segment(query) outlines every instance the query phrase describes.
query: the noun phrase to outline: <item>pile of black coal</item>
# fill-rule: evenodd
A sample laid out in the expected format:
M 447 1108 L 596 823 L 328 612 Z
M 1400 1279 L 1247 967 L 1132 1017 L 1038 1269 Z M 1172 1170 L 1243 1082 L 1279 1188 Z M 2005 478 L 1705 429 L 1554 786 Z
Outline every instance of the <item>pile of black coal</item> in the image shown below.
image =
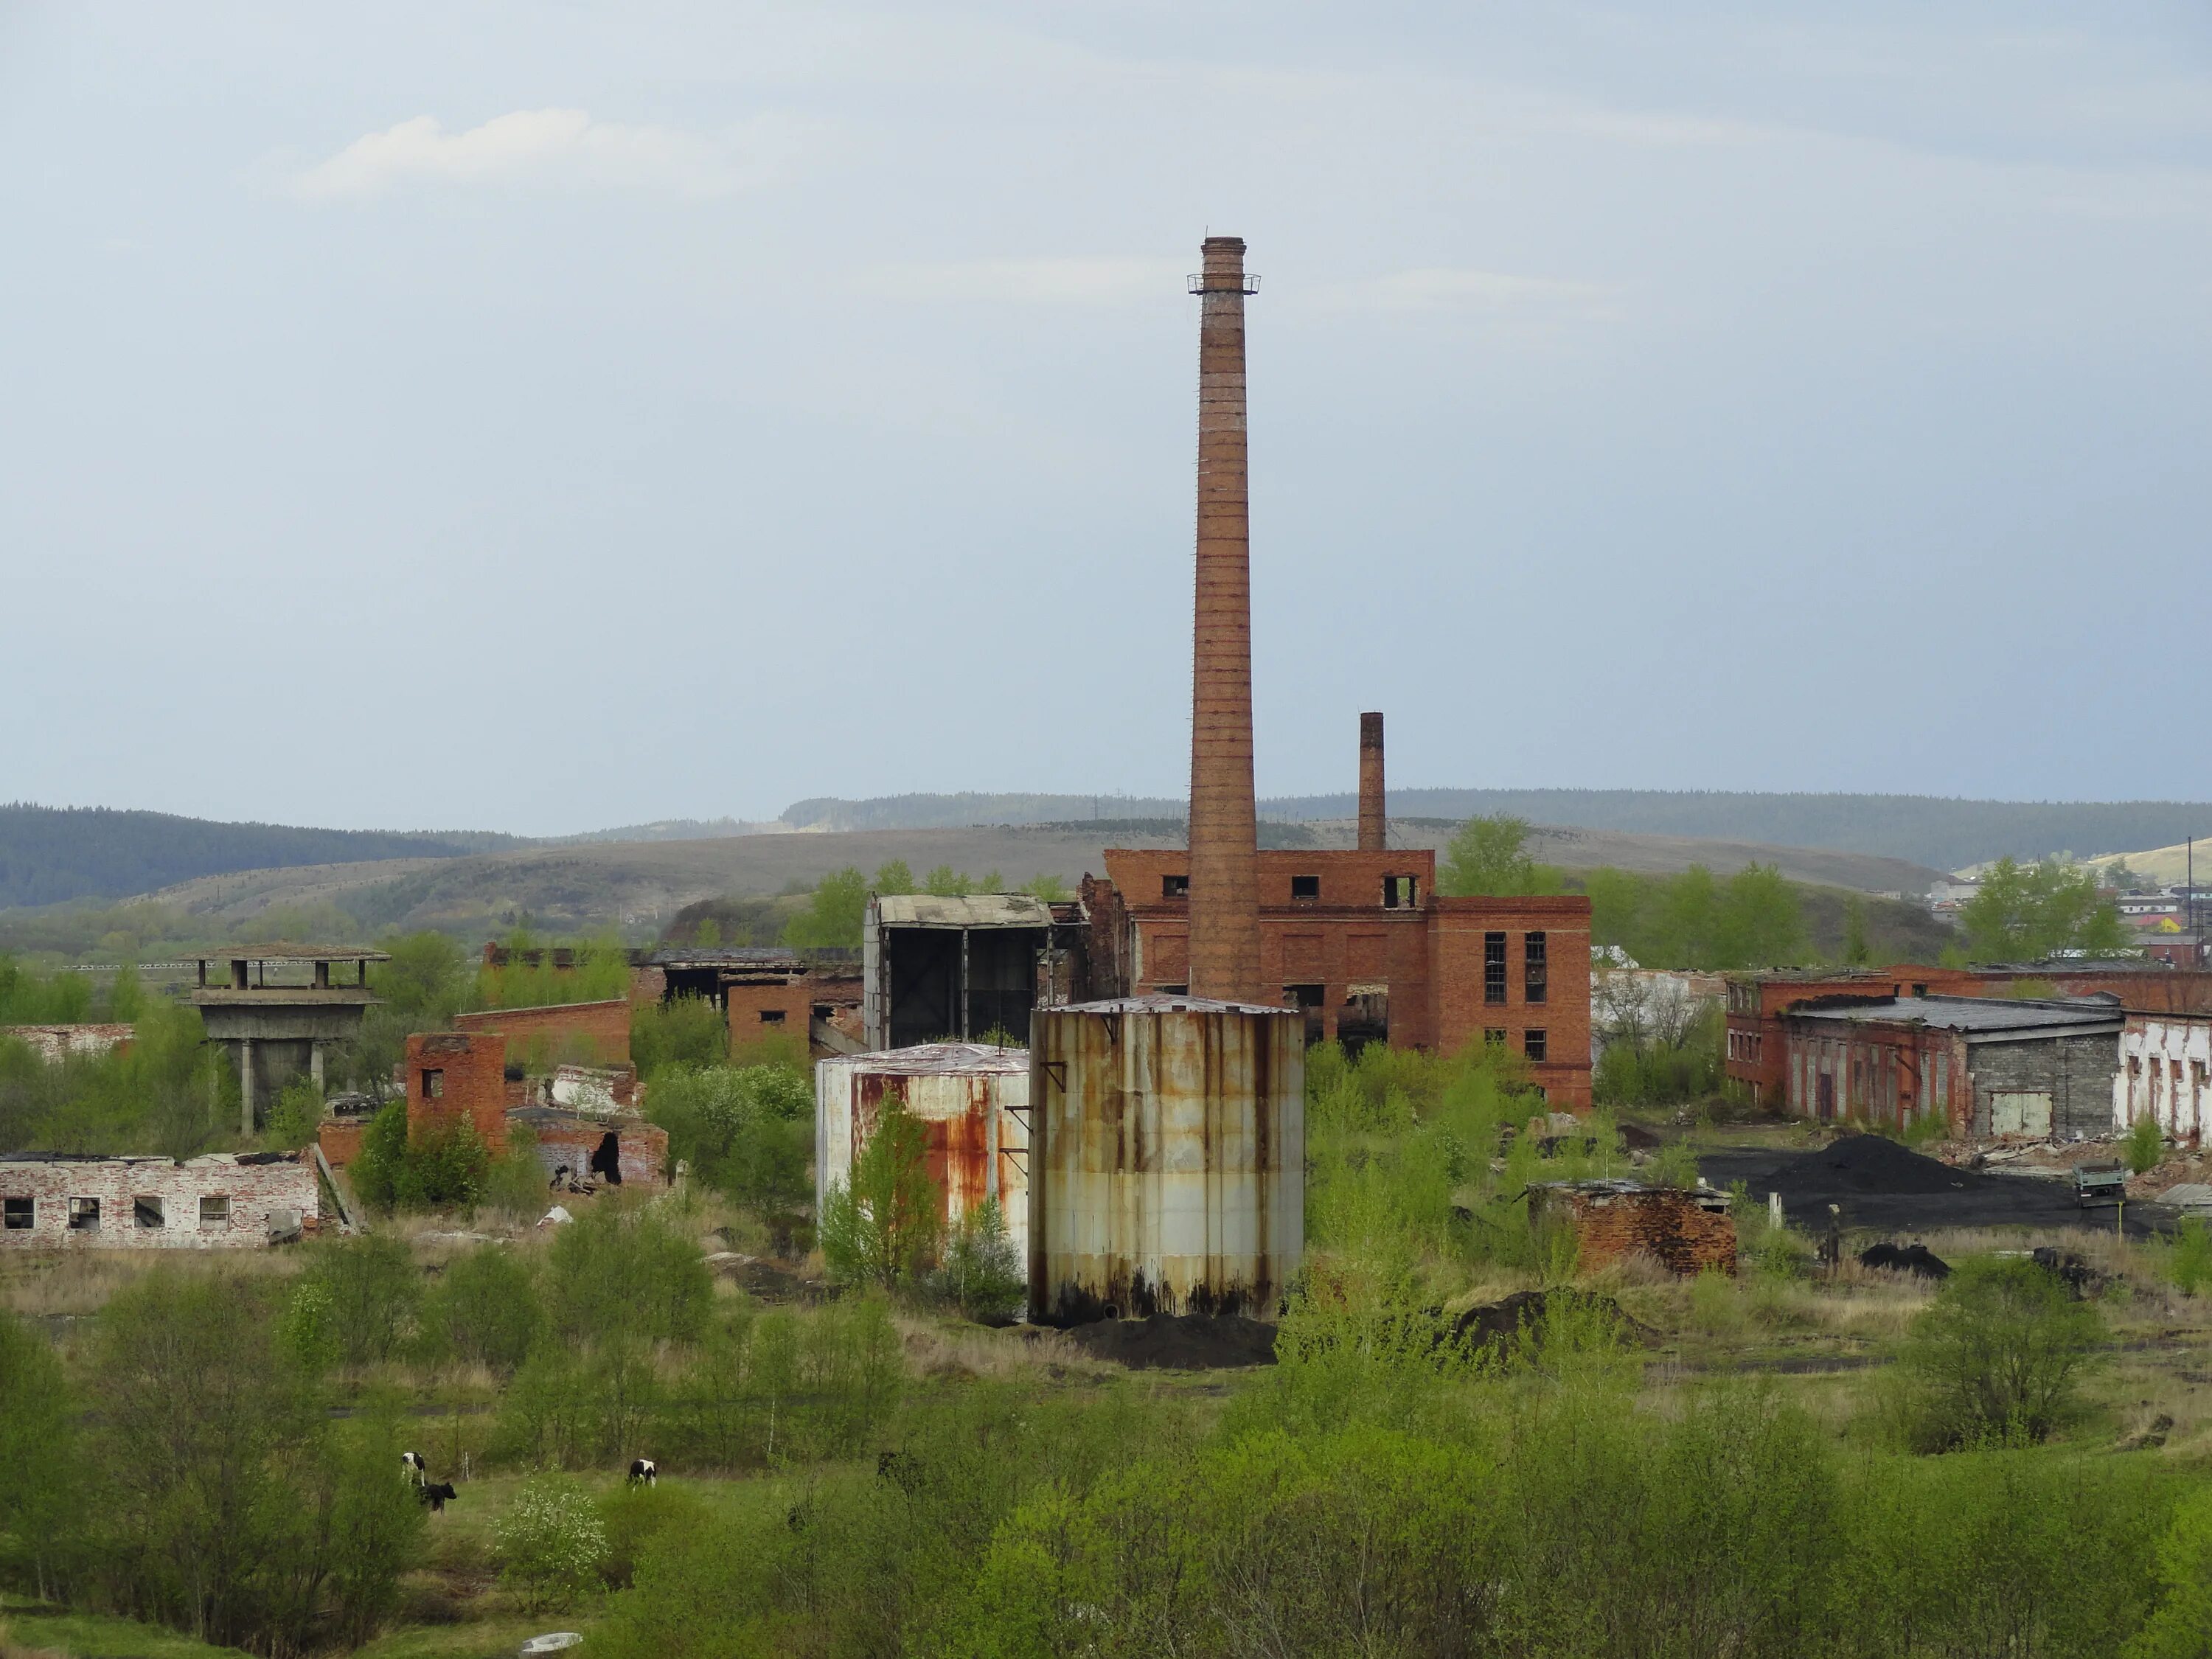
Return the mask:
M 1917 1242 L 1904 1247 L 1883 1241 L 1862 1250 L 1858 1259 L 1863 1267 L 1908 1273 L 1935 1279 L 1947 1279 L 1952 1272 L 1948 1265 L 1931 1253 L 1924 1244 Z
M 1844 1136 L 1825 1148 L 1790 1159 L 1760 1183 L 1789 1197 L 1857 1193 L 1894 1195 L 1933 1194 L 1978 1188 L 1996 1179 L 1953 1168 L 1883 1137 L 1861 1134 Z

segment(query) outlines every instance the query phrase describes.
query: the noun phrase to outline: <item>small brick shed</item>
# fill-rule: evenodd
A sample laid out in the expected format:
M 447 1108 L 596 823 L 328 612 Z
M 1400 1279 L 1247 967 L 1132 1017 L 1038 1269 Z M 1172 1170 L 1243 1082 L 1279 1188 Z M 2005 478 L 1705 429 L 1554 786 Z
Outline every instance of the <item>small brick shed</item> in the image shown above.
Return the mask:
M 1637 1252 L 1650 1256 L 1674 1273 L 1687 1276 L 1711 1269 L 1733 1274 L 1736 1267 L 1736 1234 L 1727 1194 L 1708 1188 L 1680 1188 L 1648 1186 L 1624 1180 L 1595 1180 L 1582 1182 L 1536 1183 L 1528 1188 L 1532 1224 L 1540 1225 L 1557 1217 L 1575 1231 L 1583 1269 L 1599 1268 Z
M 60 1154 L 20 1154 L 0 1160 L 0 1249 L 258 1248 L 265 1245 L 271 1213 L 290 1212 L 307 1231 L 318 1225 L 319 1192 L 311 1156 L 297 1154 L 209 1155 L 181 1162 L 161 1157 L 94 1158 Z

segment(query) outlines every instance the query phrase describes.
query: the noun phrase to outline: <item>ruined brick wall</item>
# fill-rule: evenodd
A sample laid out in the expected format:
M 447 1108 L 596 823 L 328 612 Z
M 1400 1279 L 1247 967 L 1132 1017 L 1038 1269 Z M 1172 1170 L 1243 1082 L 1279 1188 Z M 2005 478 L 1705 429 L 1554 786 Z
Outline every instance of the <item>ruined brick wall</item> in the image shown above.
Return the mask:
M 1580 895 L 1451 897 L 1437 900 L 1431 915 L 1435 1045 L 1449 1053 L 1501 1030 L 1509 1052 L 1525 1054 L 1530 1031 L 1542 1031 L 1546 1059 L 1530 1065 L 1531 1073 L 1553 1106 L 1570 1111 L 1588 1111 L 1591 1103 L 1590 901 Z M 1505 935 L 1504 1001 L 1489 1002 L 1486 981 L 1486 939 L 1493 932 Z M 1544 1000 L 1534 1003 L 1528 997 L 1527 963 L 1530 933 L 1542 934 L 1547 971 Z
M 1960 1136 L 1972 1134 L 1972 1090 L 1967 1042 L 1956 1031 L 1907 1023 L 1863 1022 L 1845 1025 L 1832 1021 L 1786 1017 L 1782 1019 L 1782 1085 L 1767 1103 L 1790 1115 L 1829 1121 L 1851 1121 L 1898 1131 L 1932 1115 L 1943 1118 L 1948 1133 Z
M 1736 1267 L 1736 1237 L 1734 1219 L 1723 1210 L 1717 1212 L 1702 1208 L 1691 1192 L 1669 1189 L 1613 1192 L 1539 1188 L 1531 1198 L 1539 1216 L 1561 1215 L 1574 1229 L 1578 1246 L 1578 1267 L 1584 1271 L 1595 1270 L 1637 1252 L 1651 1257 L 1675 1273 L 1689 1276 L 1708 1270 L 1733 1273 Z
M 294 1211 L 311 1230 L 319 1218 L 319 1187 L 310 1154 L 293 1158 L 244 1164 L 224 1154 L 181 1163 L 161 1158 L 0 1162 L 0 1200 L 17 1200 L 17 1205 L 0 1205 L 0 1250 L 76 1249 L 239 1249 L 264 1247 L 271 1212 Z M 98 1205 L 96 1226 L 70 1228 L 71 1200 L 94 1200 Z M 137 1207 L 142 1197 L 159 1201 L 160 1225 L 142 1224 Z M 221 1213 L 203 1207 L 202 1200 L 221 1202 Z
M 2166 971 L 2097 968 L 2085 963 L 2077 969 L 2059 973 L 2050 981 L 2062 996 L 2080 996 L 2106 994 L 2117 996 L 2125 1012 L 2149 1015 L 2212 1015 L 2212 972 L 2184 968 Z
M 404 1064 L 410 1140 L 431 1127 L 463 1119 L 470 1122 L 481 1139 L 495 1152 L 506 1143 L 505 1042 L 500 1031 L 416 1033 L 407 1040 Z
M 356 1159 L 361 1152 L 367 1122 L 361 1121 L 346 1121 L 326 1120 L 319 1127 L 318 1141 L 324 1156 L 334 1169 L 345 1167 Z
M 11 1038 L 22 1042 L 50 1065 L 71 1056 L 97 1055 L 129 1049 L 136 1028 L 128 1024 L 64 1024 L 0 1026 L 0 1038 Z
M 1755 1103 L 1771 1109 L 1784 1098 L 1790 1084 L 1785 1062 L 1788 1041 L 1783 1018 L 1792 1009 L 1817 999 L 1842 996 L 1881 1000 L 1900 996 L 1989 994 L 1992 981 L 1979 970 L 1900 963 L 1891 966 L 1841 969 L 1827 976 L 1758 973 L 1729 975 L 1725 1076 L 1749 1090 Z
M 1335 1037 L 1357 992 L 1386 988 L 1389 1040 L 1395 1046 L 1431 1046 L 1435 1040 L 1430 933 L 1435 855 L 1430 848 L 1379 852 L 1339 850 L 1261 852 L 1258 863 L 1262 1000 L 1287 1000 L 1291 987 L 1319 987 L 1322 1035 Z M 1188 860 L 1175 849 L 1109 849 L 1105 856 L 1117 902 L 1126 910 L 1132 939 L 1128 982 L 1133 991 L 1188 985 L 1187 904 L 1167 892 L 1168 878 L 1188 874 Z M 1386 881 L 1397 881 L 1395 906 L 1386 906 Z
M 787 1036 L 801 1043 L 809 1043 L 813 992 L 804 980 L 785 984 L 728 984 L 725 988 L 729 1041 L 732 1050 L 769 1036 Z
M 602 1065 L 624 1064 L 630 1059 L 629 1044 L 632 1002 L 627 999 L 519 1009 L 488 1010 L 460 1015 L 453 1021 L 457 1030 L 466 1032 L 497 1032 L 506 1038 L 507 1060 L 547 1070 L 563 1059 Z
M 601 1121 L 535 1111 L 517 1121 L 526 1125 L 534 1139 L 534 1154 L 550 1184 L 557 1168 L 565 1167 L 581 1179 L 588 1176 L 591 1158 L 607 1133 L 616 1133 L 623 1189 L 650 1193 L 666 1189 L 669 1171 L 668 1138 L 665 1131 L 641 1119 L 621 1117 Z M 549 1204 L 560 1201 L 557 1194 L 549 1194 Z

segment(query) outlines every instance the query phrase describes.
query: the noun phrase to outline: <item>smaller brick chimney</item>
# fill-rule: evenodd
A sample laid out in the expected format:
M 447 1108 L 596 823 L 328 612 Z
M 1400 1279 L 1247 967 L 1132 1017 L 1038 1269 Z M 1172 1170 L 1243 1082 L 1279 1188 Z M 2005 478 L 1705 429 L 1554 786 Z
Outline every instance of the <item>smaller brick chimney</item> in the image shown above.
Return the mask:
M 1387 824 L 1385 805 L 1383 714 L 1370 711 L 1360 715 L 1358 827 L 1358 848 L 1364 852 L 1382 852 L 1386 848 Z

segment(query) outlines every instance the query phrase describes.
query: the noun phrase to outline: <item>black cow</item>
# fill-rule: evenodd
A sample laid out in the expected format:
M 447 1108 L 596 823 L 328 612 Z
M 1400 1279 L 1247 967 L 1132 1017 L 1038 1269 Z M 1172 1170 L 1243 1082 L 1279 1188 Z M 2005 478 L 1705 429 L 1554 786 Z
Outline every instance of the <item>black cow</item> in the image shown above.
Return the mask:
M 633 1486 L 640 1484 L 653 1487 L 657 1483 L 657 1467 L 653 1461 L 641 1458 L 633 1461 L 629 1475 L 629 1483 Z
M 433 1513 L 441 1513 L 446 1503 L 457 1498 L 456 1489 L 449 1483 L 424 1484 L 420 1490 L 421 1501 L 428 1504 Z

